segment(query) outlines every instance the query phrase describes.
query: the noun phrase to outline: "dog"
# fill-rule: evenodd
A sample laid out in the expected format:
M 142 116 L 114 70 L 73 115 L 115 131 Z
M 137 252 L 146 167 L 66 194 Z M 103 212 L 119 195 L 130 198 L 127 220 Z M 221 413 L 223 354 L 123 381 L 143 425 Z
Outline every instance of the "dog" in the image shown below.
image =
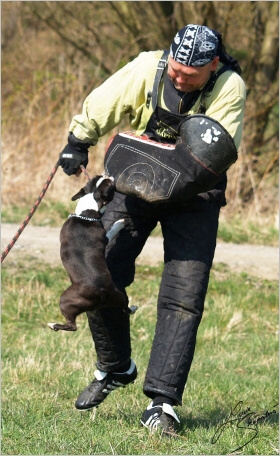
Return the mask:
M 66 324 L 50 323 L 46 325 L 53 330 L 77 331 L 76 317 L 84 312 L 106 307 L 120 307 L 127 313 L 132 314 L 137 310 L 136 305 L 129 308 L 125 296 L 114 284 L 107 266 L 105 258 L 105 247 L 118 233 L 124 226 L 124 220 L 117 220 L 106 235 L 101 218 L 108 202 L 112 200 L 115 190 L 114 179 L 106 175 L 98 175 L 93 178 L 76 194 L 72 197 L 72 201 L 78 200 L 75 213 L 70 215 L 62 227 L 60 234 L 60 250 L 61 260 L 71 280 L 71 284 L 60 297 L 60 310 L 66 320 Z

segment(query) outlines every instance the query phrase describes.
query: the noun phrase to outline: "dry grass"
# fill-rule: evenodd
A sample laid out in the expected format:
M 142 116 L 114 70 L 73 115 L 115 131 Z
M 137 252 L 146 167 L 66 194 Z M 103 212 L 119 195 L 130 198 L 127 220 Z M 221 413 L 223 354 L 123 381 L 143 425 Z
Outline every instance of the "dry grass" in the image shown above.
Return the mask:
M 79 54 L 73 52 L 72 48 L 58 39 L 57 35 L 50 29 L 36 26 L 36 20 L 30 27 L 26 25 L 32 17 L 28 4 L 23 2 L 4 2 L 3 12 L 5 19 L 4 27 L 5 37 L 10 26 L 15 34 L 5 41 L 3 53 L 2 84 L 2 175 L 1 186 L 3 207 L 30 205 L 34 203 L 67 141 L 68 129 L 72 117 L 81 111 L 83 101 L 92 88 L 99 85 L 104 78 L 100 69 Z M 229 220 L 233 214 L 245 215 L 252 220 L 256 219 L 260 223 L 274 223 L 278 208 L 277 174 L 275 170 L 278 157 L 278 150 L 273 151 L 274 140 L 260 160 L 259 179 L 253 171 L 251 159 L 254 151 L 247 152 L 244 143 L 240 148 L 238 160 L 228 173 L 229 179 L 227 194 L 229 204 L 223 211 Z M 80 185 L 81 179 L 66 176 L 60 169 L 47 192 L 47 200 L 51 202 L 67 202 Z M 109 138 L 119 131 L 116 129 L 101 140 L 96 147 L 91 148 L 88 169 L 90 176 L 103 171 L 103 157 Z M 251 201 L 243 201 L 241 197 L 244 182 L 251 187 Z M 269 135 L 274 135 L 273 125 L 277 116 L 277 111 L 270 122 Z M 130 128 L 127 123 L 119 127 L 120 131 Z M 191 14 L 195 14 L 193 6 Z

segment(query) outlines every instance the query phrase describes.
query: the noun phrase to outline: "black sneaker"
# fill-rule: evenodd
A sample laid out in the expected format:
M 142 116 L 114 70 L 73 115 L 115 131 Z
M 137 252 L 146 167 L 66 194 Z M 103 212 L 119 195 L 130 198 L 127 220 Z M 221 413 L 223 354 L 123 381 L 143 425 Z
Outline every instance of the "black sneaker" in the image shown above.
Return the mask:
M 135 364 L 131 359 L 131 364 L 129 369 L 123 373 L 108 373 L 98 370 L 94 371 L 95 378 L 82 392 L 77 399 L 75 403 L 75 407 L 79 410 L 88 410 L 94 407 L 98 407 L 106 398 L 112 391 L 120 387 L 126 387 L 129 383 L 133 383 L 137 376 L 137 369 Z
M 154 432 L 160 431 L 163 436 L 176 437 L 176 422 L 180 423 L 179 419 L 176 414 L 171 405 L 164 403 L 160 405 L 153 406 L 153 403 L 151 403 L 144 412 L 140 421 L 143 426 L 149 429 L 151 433 L 156 433 Z

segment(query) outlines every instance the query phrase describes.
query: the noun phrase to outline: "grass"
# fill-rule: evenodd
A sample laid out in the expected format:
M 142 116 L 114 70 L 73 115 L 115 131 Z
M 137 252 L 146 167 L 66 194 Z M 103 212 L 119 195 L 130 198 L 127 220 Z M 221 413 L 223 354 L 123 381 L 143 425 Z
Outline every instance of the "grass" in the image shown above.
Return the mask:
M 183 406 L 176 409 L 181 421 L 177 439 L 161 439 L 159 435 L 151 435 L 139 425 L 139 418 L 149 401 L 141 391 L 153 336 L 156 314 L 156 299 L 162 268 L 138 266 L 135 283 L 129 288 L 130 302 L 140 307 L 131 320 L 133 357 L 140 372 L 135 384 L 114 393 L 95 411 L 80 413 L 74 409 L 75 396 L 92 380 L 95 358 L 92 342 L 85 315 L 78 317 L 78 331 L 74 333 L 52 332 L 44 325 L 49 321 L 63 321 L 58 306 L 58 298 L 69 282 L 63 268 L 53 268 L 30 259 L 23 263 L 4 265 L 2 271 L 2 454 L 16 455 L 35 454 L 77 455 L 110 454 L 227 454 L 251 439 L 255 432 L 249 429 L 241 429 L 235 423 L 225 426 L 219 439 L 212 444 L 214 433 L 228 418 L 232 408 L 243 400 L 242 411 L 248 409 L 258 418 L 267 411 L 272 413 L 257 423 L 257 436 L 241 450 L 242 454 L 277 454 L 278 442 L 277 408 L 278 397 L 278 290 L 276 282 L 262 280 L 243 274 L 234 275 L 222 265 L 217 264 L 212 271 L 203 319 L 199 331 L 195 357 L 185 392 Z
M 46 198 L 40 204 L 33 215 L 32 221 L 29 223 L 33 223 L 39 226 L 61 226 L 67 217 L 68 217 L 69 213 L 73 211 L 73 203 L 69 202 L 67 205 L 61 202 L 49 203 Z M 7 206 L 6 208 L 2 208 L 1 218 L 3 223 L 15 223 L 20 225 L 25 219 L 33 207 L 35 200 L 29 207 L 25 206 Z
M 219 223 L 218 238 L 224 242 L 230 242 L 238 244 L 249 243 L 249 244 L 264 245 L 278 246 L 279 240 L 279 230 L 270 223 L 258 222 L 236 216 L 225 219 L 221 219 Z

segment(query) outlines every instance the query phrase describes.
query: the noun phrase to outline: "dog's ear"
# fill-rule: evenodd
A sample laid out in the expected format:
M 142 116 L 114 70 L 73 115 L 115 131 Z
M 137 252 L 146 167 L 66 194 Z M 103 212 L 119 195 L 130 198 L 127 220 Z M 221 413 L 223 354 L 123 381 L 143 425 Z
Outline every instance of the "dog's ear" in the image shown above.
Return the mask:
M 89 181 L 88 182 L 85 187 L 81 188 L 79 192 L 72 197 L 72 201 L 74 201 L 86 195 L 86 194 L 93 193 L 97 180 L 102 176 L 97 176 L 95 177 Z
M 80 190 L 80 191 L 73 196 L 72 196 L 71 200 L 74 201 L 84 196 L 85 194 L 85 189 L 83 188 L 81 189 Z

